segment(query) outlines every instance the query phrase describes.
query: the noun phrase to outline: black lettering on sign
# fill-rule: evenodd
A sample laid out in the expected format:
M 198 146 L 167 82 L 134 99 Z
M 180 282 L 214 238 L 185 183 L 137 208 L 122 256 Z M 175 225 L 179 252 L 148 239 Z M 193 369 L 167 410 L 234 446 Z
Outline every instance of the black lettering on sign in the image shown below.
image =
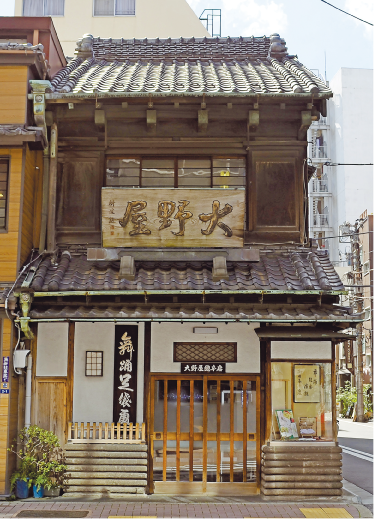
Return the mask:
M 115 325 L 115 344 L 114 367 L 114 390 L 113 413 L 113 423 L 136 423 L 137 378 L 138 335 L 138 326 L 120 325 Z

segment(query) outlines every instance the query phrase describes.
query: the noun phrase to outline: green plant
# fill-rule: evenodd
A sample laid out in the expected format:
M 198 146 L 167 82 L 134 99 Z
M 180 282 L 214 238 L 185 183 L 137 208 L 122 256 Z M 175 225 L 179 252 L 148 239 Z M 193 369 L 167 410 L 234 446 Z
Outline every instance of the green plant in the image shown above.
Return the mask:
M 34 483 L 38 490 L 43 486 L 48 489 L 64 485 L 66 476 L 66 467 L 62 449 L 61 450 L 57 436 L 53 433 L 37 426 L 31 426 L 21 430 L 18 436 L 19 449 L 15 448 L 16 438 L 13 445 L 8 450 L 16 455 L 19 460 L 19 465 L 17 469 L 11 476 L 11 487 L 14 488 L 16 481 L 20 479 L 27 482 L 29 487 Z
M 349 407 L 353 406 L 357 401 L 357 391 L 356 387 L 352 386 L 351 382 L 347 381 L 344 388 L 340 387 L 337 389 L 336 396 L 337 403 L 342 403 L 342 412 L 343 416 L 348 412 Z M 370 384 L 364 384 L 363 388 L 364 406 L 364 411 L 365 413 L 373 411 L 372 393 Z

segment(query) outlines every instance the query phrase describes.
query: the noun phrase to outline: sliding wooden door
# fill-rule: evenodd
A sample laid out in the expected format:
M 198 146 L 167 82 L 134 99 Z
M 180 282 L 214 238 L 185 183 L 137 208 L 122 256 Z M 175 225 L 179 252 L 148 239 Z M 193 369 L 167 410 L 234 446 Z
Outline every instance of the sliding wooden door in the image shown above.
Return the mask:
M 152 375 L 151 380 L 151 402 L 150 435 L 151 463 L 150 471 L 151 491 L 158 493 L 176 493 L 181 494 L 202 493 L 231 495 L 257 493 L 259 488 L 260 434 L 260 422 L 259 418 L 260 400 L 259 377 L 222 374 L 223 375 L 177 375 Z

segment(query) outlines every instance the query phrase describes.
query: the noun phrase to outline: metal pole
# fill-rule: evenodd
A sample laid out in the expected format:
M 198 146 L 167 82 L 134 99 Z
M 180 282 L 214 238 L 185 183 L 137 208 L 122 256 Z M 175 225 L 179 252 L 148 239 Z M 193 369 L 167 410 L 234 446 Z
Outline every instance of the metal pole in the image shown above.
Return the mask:
M 362 352 L 363 336 L 362 338 L 363 330 L 363 324 L 360 322 L 357 326 L 357 335 L 356 346 L 357 344 L 356 359 L 355 372 L 357 396 L 357 409 L 356 418 L 358 422 L 364 422 L 364 410 L 363 387 L 363 357 Z M 354 228 L 354 232 L 351 236 L 351 240 L 353 256 L 353 270 L 354 284 L 358 286 L 356 293 L 356 306 L 358 314 L 363 312 L 363 300 L 362 277 L 362 268 L 360 256 L 359 226 L 357 221 Z
M 32 357 L 29 353 L 27 360 L 26 383 L 25 407 L 25 428 L 28 429 L 31 424 L 31 396 L 32 374 Z

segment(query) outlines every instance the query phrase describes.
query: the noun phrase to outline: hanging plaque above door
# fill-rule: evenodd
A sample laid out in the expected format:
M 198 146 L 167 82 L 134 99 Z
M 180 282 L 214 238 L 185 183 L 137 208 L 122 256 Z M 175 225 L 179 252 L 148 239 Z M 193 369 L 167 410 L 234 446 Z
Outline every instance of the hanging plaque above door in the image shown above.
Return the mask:
M 102 188 L 102 237 L 103 247 L 239 247 L 243 247 L 245 194 L 245 190 L 215 189 L 142 189 Z

